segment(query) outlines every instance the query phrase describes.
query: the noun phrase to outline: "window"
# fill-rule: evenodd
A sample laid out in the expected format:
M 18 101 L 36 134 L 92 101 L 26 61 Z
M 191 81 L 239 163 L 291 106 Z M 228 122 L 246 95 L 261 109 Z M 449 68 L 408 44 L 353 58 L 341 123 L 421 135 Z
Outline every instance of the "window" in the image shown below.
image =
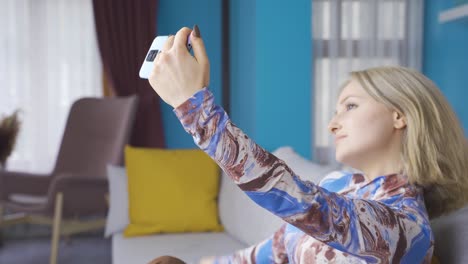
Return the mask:
M 91 0 L 1 0 L 0 6 L 0 58 L 0 114 L 10 114 L 17 108 L 21 109 L 20 117 L 22 122 L 15 149 L 7 161 L 8 169 L 15 170 L 41 172 L 50 172 L 54 164 L 65 124 L 71 104 L 77 99 L 84 96 L 98 96 L 102 94 L 102 68 L 98 51 Z
M 423 0 L 312 0 L 312 26 L 314 66 L 313 80 L 314 94 L 314 111 L 312 115 L 314 119 L 314 136 L 312 140 L 315 160 L 323 164 L 335 164 L 334 147 L 331 134 L 327 131 L 327 126 L 335 109 L 336 102 L 341 84 L 346 80 L 348 72 L 375 66 L 386 65 L 400 65 L 421 70 L 423 15 Z

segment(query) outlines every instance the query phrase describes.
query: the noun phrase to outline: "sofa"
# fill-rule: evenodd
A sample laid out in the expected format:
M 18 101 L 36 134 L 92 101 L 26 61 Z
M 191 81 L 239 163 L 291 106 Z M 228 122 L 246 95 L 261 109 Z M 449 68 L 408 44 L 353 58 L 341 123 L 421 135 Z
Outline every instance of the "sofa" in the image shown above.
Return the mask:
M 124 215 L 128 207 L 122 199 L 122 194 L 126 188 L 124 182 L 117 183 L 118 173 L 121 179 L 125 177 L 125 168 L 109 168 L 110 200 L 111 204 L 106 225 L 106 235 L 112 239 L 112 264 L 147 263 L 158 256 L 169 255 L 177 257 L 188 263 L 196 263 L 202 256 L 224 255 L 229 254 L 257 243 L 267 238 L 283 224 L 282 220 L 254 203 L 222 172 L 218 200 L 219 219 L 225 230 L 220 232 L 158 234 L 126 238 L 121 231 L 128 222 L 128 215 Z M 444 263 L 468 263 L 468 254 L 466 250 L 468 243 L 468 207 L 447 216 L 432 221 L 436 240 L 435 255 Z M 291 147 L 282 147 L 272 153 L 282 159 L 299 175 L 303 178 L 317 183 L 325 176 L 331 173 L 342 173 L 336 169 L 354 171 L 349 168 L 337 168 L 321 166 L 306 159 L 297 154 Z M 113 199 L 115 204 L 119 204 L 119 213 L 112 205 Z M 120 201 L 113 196 L 113 192 L 120 195 Z M 118 220 L 119 224 L 114 223 Z

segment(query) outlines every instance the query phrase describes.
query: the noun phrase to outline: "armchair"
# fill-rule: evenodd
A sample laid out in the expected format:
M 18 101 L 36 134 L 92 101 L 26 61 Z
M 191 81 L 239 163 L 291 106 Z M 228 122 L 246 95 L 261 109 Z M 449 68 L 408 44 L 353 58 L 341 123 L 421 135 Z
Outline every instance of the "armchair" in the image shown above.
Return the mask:
M 68 235 L 104 227 L 107 208 L 106 196 L 108 189 L 106 174 L 106 164 L 123 164 L 123 149 L 129 138 L 135 115 L 138 99 L 135 95 L 127 97 L 107 98 L 85 98 L 77 100 L 72 106 L 67 121 L 55 166 L 50 174 L 37 174 L 7 171 L 0 171 L 0 230 L 9 226 L 20 223 L 43 224 L 52 226 L 51 250 L 50 263 L 55 264 L 57 260 L 59 239 L 60 235 Z M 92 220 L 80 221 L 80 219 L 93 216 Z

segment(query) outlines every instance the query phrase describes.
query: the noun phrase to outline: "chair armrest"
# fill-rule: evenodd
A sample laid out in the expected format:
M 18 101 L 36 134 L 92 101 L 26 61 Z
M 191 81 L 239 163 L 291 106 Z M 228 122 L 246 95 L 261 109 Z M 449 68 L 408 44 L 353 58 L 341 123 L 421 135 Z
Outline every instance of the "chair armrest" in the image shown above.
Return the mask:
M 63 212 L 64 216 L 78 216 L 101 215 L 105 215 L 107 211 L 107 205 L 105 196 L 108 192 L 108 182 L 106 178 L 91 177 L 90 175 L 78 174 L 59 174 L 52 182 L 48 197 L 49 201 L 54 201 L 57 193 L 61 192 L 64 196 L 64 205 Z M 49 206 L 53 206 L 53 203 L 49 203 Z
M 101 177 L 93 177 L 89 175 L 81 174 L 68 173 L 64 173 L 58 175 L 52 182 L 51 187 L 61 191 L 65 191 L 74 189 L 78 188 L 79 189 L 83 188 L 88 187 L 92 188 L 101 186 L 107 187 L 108 183 L 108 179 Z
M 22 172 L 4 171 L 0 171 L 0 199 L 4 200 L 8 198 L 9 195 L 13 193 L 17 193 L 33 195 L 46 195 L 52 178 L 50 174 L 35 174 Z

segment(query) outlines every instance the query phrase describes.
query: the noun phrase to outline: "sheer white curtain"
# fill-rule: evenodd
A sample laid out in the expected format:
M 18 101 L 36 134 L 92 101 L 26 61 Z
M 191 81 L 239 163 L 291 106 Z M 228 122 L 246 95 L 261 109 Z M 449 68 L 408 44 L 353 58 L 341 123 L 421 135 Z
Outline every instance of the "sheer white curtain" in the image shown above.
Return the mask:
M 422 61 L 423 13 L 423 0 L 313 0 L 312 9 L 314 72 L 314 102 L 313 107 L 314 127 L 313 148 L 316 161 L 325 164 L 337 165 L 332 135 L 327 131 L 327 126 L 334 112 L 340 86 L 346 79 L 349 72 L 374 66 L 389 65 L 401 65 L 420 70 Z
M 100 96 L 102 92 L 102 69 L 97 46 L 91 0 L 0 0 L 0 115 L 12 113 L 17 108 L 21 109 L 22 125 L 15 150 L 7 161 L 8 170 L 48 172 L 53 168 L 70 106 L 78 98 L 86 96 Z

